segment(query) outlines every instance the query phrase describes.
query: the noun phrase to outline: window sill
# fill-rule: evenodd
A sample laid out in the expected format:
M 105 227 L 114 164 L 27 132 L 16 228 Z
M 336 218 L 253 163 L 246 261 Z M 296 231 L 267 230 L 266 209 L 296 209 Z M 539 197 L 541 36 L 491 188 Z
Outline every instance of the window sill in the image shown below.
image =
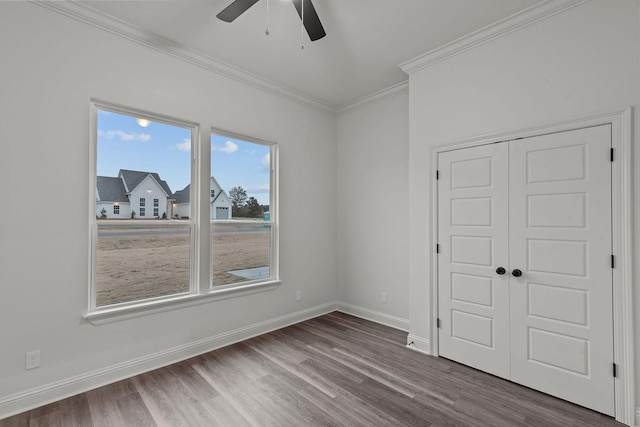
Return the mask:
M 214 289 L 206 294 L 196 294 L 182 295 L 171 298 L 158 301 L 150 301 L 121 307 L 103 308 L 90 312 L 82 316 L 84 320 L 86 320 L 95 325 L 101 325 L 135 318 L 182 308 L 233 298 L 274 290 L 282 283 L 278 280 L 271 281 L 245 284 L 221 289 Z

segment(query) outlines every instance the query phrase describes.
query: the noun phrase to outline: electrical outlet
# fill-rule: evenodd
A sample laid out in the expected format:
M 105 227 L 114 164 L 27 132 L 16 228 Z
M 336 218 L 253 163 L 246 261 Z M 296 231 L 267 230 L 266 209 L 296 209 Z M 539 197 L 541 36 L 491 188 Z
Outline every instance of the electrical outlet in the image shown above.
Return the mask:
M 387 303 L 387 294 L 386 292 L 382 292 L 381 295 L 381 302 L 386 303 Z
M 32 369 L 37 368 L 40 366 L 40 350 L 30 352 L 26 353 L 25 369 L 28 370 Z
M 297 290 L 296 293 L 296 301 L 300 301 L 302 296 L 301 290 Z

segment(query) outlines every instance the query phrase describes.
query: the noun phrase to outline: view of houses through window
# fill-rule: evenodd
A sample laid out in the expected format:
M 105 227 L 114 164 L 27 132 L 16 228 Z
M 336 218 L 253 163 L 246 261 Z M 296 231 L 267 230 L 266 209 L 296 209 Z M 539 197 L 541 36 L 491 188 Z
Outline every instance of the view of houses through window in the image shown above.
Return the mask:
M 192 146 L 197 128 L 187 124 L 145 117 L 119 108 L 96 106 L 96 146 L 95 209 L 96 213 L 92 292 L 95 308 L 150 299 L 166 298 L 185 293 L 200 293 L 218 286 L 273 279 L 274 271 L 271 267 L 274 259 L 273 222 L 271 216 L 272 146 L 261 142 L 251 142 L 211 133 L 211 172 L 196 178 L 201 184 L 210 186 L 209 199 L 200 202 L 209 204 L 210 228 L 201 232 L 207 233 L 211 240 L 210 274 L 209 285 L 201 286 L 192 270 L 193 261 L 198 255 L 193 233 L 195 221 L 192 205 Z
M 185 293 L 191 290 L 192 225 L 188 217 L 182 221 L 170 221 L 174 199 L 172 186 L 183 188 L 191 183 L 191 162 L 189 153 L 171 149 L 172 145 L 188 142 L 191 147 L 192 128 L 154 121 L 141 121 L 135 116 L 99 109 L 97 113 L 96 158 L 96 224 L 94 296 L 96 307 Z
M 270 265 L 272 244 L 271 237 L 273 232 L 270 219 L 270 200 L 271 150 L 270 146 L 227 137 L 213 133 L 211 137 L 211 168 L 213 173 L 226 187 L 221 186 L 215 178 L 211 178 L 211 220 L 212 285 L 216 286 L 245 281 L 268 279 L 271 275 Z M 231 221 L 218 221 L 231 218 Z

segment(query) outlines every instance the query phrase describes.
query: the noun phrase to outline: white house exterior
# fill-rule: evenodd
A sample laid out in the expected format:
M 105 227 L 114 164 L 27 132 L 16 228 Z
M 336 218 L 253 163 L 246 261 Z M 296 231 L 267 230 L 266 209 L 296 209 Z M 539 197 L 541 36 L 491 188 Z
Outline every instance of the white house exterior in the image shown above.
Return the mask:
M 211 177 L 210 182 L 210 220 L 228 220 L 232 219 L 232 205 L 228 195 L 220 186 L 215 177 Z M 190 210 L 190 184 L 182 190 L 178 191 L 174 194 L 175 199 L 173 207 L 173 216 L 184 217 L 188 217 Z
M 228 195 L 225 190 L 223 190 L 215 178 L 216 177 L 211 177 L 210 184 L 210 218 L 220 220 L 228 220 L 232 219 L 232 204 Z
M 161 179 L 157 173 L 127 170 L 120 170 L 117 178 L 97 176 L 96 206 L 96 217 L 102 217 L 102 209 L 108 218 L 130 219 L 135 211 L 135 218 L 144 219 L 152 219 L 166 217 L 171 219 L 174 197 L 167 183 Z
M 190 218 L 190 184 L 185 187 L 185 188 L 174 193 L 173 212 L 173 217 L 180 218 Z

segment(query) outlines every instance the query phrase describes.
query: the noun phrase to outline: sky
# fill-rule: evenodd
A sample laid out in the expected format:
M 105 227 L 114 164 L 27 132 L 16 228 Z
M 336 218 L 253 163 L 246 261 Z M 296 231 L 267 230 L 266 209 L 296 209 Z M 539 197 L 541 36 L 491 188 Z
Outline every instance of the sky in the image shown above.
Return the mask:
M 97 176 L 117 177 L 119 169 L 125 169 L 158 173 L 161 179 L 166 180 L 173 192 L 183 189 L 190 183 L 191 129 L 151 121 L 145 128 L 138 123 L 135 117 L 99 110 L 98 115 L 97 158 Z M 269 205 L 269 154 L 270 150 L 268 146 L 211 134 L 211 162 L 212 174 L 227 193 L 233 186 L 240 186 L 247 191 L 248 197 L 254 197 L 263 205 Z

